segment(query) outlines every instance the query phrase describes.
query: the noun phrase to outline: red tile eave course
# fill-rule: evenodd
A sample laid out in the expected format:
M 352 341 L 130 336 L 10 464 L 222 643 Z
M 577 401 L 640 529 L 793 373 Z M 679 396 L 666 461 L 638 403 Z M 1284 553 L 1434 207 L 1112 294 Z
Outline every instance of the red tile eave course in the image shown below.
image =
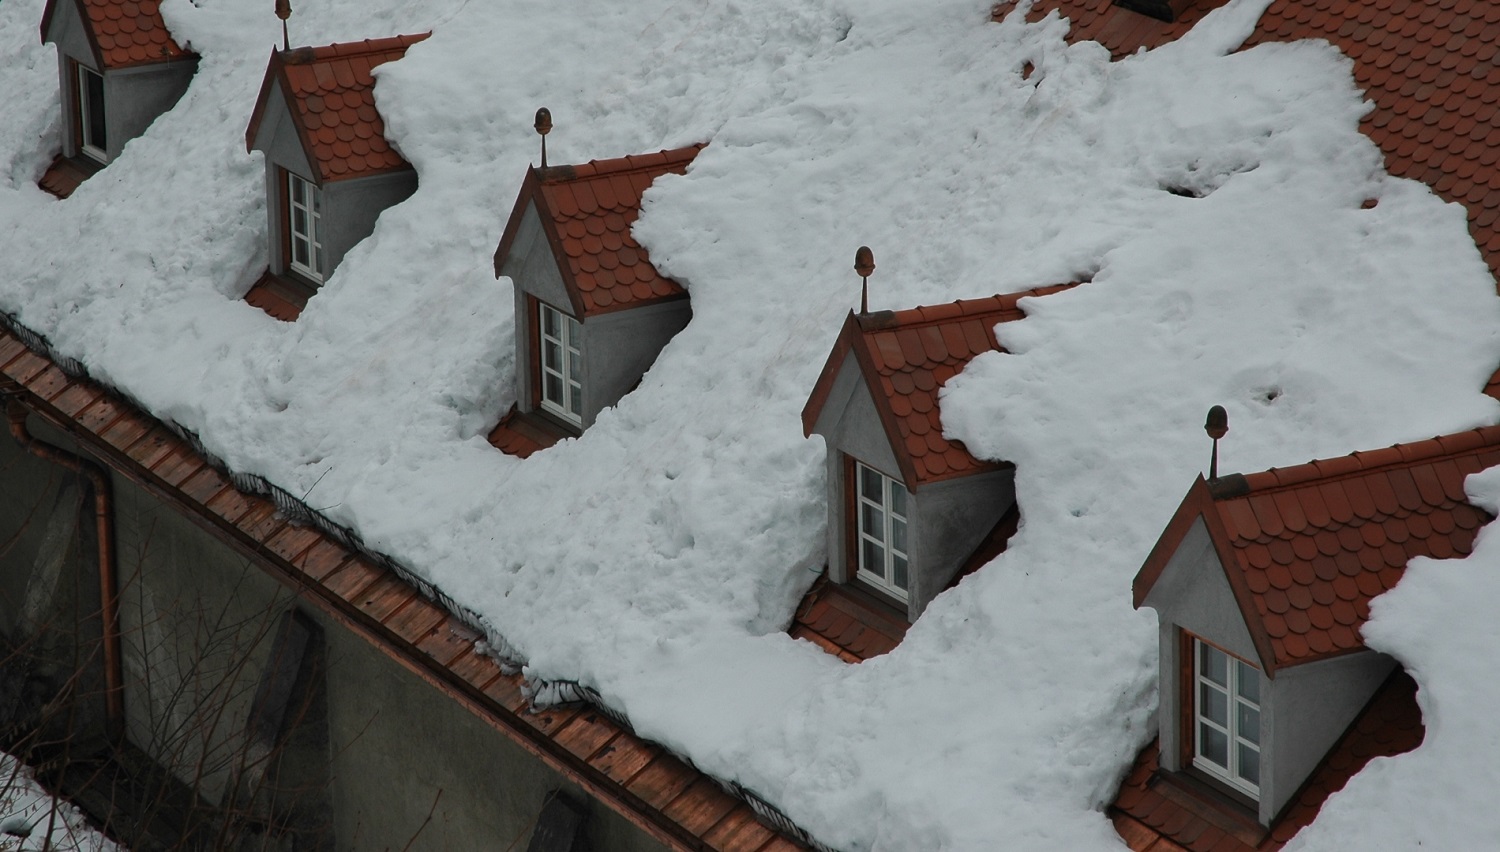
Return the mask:
M 282 518 L 271 499 L 239 490 L 180 437 L 115 394 L 89 380 L 73 378 L 8 332 L 0 329 L 0 388 L 35 414 L 73 437 L 90 453 L 246 556 L 313 605 L 459 704 L 669 848 L 680 850 L 716 849 L 737 852 L 780 852 L 807 848 L 757 821 L 749 804 L 726 793 L 702 773 L 585 705 L 530 712 L 520 676 L 503 672 L 495 660 L 474 652 L 475 632 L 390 571 L 317 530 Z
M 309 163 L 315 167 L 314 181 L 320 184 L 412 169 L 411 165 L 386 141 L 383 121 L 375 105 L 373 68 L 403 57 L 410 46 L 428 38 L 430 32 L 286 51 L 273 51 L 246 135 L 247 150 L 253 150 L 273 85 L 280 86 Z
M 1255 844 L 1220 827 L 1228 821 L 1205 819 L 1204 809 L 1213 806 L 1185 807 L 1182 798 L 1164 795 L 1160 785 L 1171 781 L 1160 777 L 1158 743 L 1154 741 L 1142 750 L 1108 812 L 1120 836 L 1133 852 L 1167 852 L 1184 849 L 1194 852 L 1275 852 L 1314 821 L 1324 802 L 1376 757 L 1388 757 L 1412 751 L 1423 742 L 1425 731 L 1416 697 L 1416 685 L 1410 677 L 1399 670 L 1392 675 L 1311 774 L 1307 782 Z
M 1073 282 L 1002 295 L 898 311 L 849 314 L 801 415 L 805 435 L 811 435 L 848 353 L 852 352 L 869 389 L 907 488 L 914 491 L 929 483 L 1000 469 L 1005 463 L 982 461 L 971 455 L 961 442 L 943 437 L 938 398 L 940 388 L 981 352 L 1004 351 L 993 333 L 996 324 L 1022 319 L 1025 315 L 1018 303 L 1021 299 L 1052 294 L 1078 286 Z
M 688 147 L 568 166 L 529 168 L 494 257 L 495 273 L 498 278 L 529 206 L 534 205 L 570 298 L 572 315 L 581 318 L 687 297 L 686 291 L 676 282 L 661 275 L 630 231 L 639 216 L 643 194 L 662 174 L 683 174 L 704 144 Z
M 1383 151 L 1390 174 L 1427 183 L 1442 199 L 1466 206 L 1472 235 L 1493 276 L 1500 276 L 1500 1 L 1482 0 L 1275 0 L 1261 18 L 1245 46 L 1316 38 L 1329 41 L 1354 61 L 1354 78 L 1374 107 L 1361 121 L 1361 130 Z M 1177 22 L 1168 24 L 1113 5 L 1109 0 L 1037 0 L 1027 18 L 1037 20 L 1054 9 L 1071 21 L 1070 41 L 1098 40 L 1117 58 L 1172 41 L 1225 0 L 1200 0 L 1189 7 Z M 1015 8 L 1014 0 L 1006 0 L 994 8 L 1001 17 Z M 1499 371 L 1485 391 L 1500 398 Z
M 1491 426 L 1407 444 L 1243 476 L 1224 477 L 1212 485 L 1199 478 L 1135 579 L 1135 605 L 1140 606 L 1193 523 L 1202 517 L 1268 675 L 1281 668 L 1364 649 L 1360 629 L 1369 616 L 1370 601 L 1396 585 L 1412 557 L 1461 558 L 1470 554 L 1477 531 L 1493 517 L 1467 501 L 1463 482 L 1468 475 L 1500 464 L 1500 426 Z
M 49 0 L 44 12 L 40 29 L 43 42 L 47 37 L 58 3 L 73 3 L 86 27 L 89 41 L 100 70 L 110 70 L 180 60 L 196 60 L 196 55 L 183 49 L 171 36 L 160 13 L 158 0 Z

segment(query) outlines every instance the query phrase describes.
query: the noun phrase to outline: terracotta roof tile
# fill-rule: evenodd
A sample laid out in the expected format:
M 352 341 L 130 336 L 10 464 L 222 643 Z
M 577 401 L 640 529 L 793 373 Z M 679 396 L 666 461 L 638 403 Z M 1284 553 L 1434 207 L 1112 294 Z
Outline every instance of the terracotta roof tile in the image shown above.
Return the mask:
M 638 155 L 577 165 L 530 169 L 495 255 L 495 272 L 499 274 L 527 206 L 536 203 L 565 281 L 575 299 L 574 308 L 585 316 L 631 308 L 645 304 L 686 297 L 686 292 L 678 283 L 659 274 L 646 251 L 631 235 L 631 228 L 639 215 L 644 191 L 662 174 L 683 174 L 704 145 L 699 145 L 652 154 Z
M 1500 202 L 1500 126 L 1493 120 L 1500 87 L 1494 26 L 1500 19 L 1500 4 L 1491 0 L 1372 0 L 1276 0 L 1262 16 L 1245 46 L 1275 41 L 1325 38 L 1353 60 L 1355 77 L 1376 107 L 1362 121 L 1362 130 L 1383 150 L 1390 173 L 1428 183 L 1443 199 L 1467 206 L 1471 231 L 1493 275 L 1500 276 L 1500 233 L 1494 210 Z M 1099 0 L 1036 0 L 1027 17 L 1035 21 L 1055 9 L 1072 22 L 1070 39 L 1100 41 L 1116 58 L 1175 40 L 1224 0 L 1202 0 L 1191 4 L 1174 23 L 1164 23 Z M 1484 391 L 1500 398 L 1499 371 Z M 1017 3 L 1005 0 L 994 9 L 997 16 L 1009 13 Z
M 344 180 L 411 168 L 410 164 L 385 142 L 383 122 L 374 103 L 372 70 L 384 63 L 402 58 L 409 47 L 429 37 L 427 33 L 274 52 L 247 134 L 247 148 L 253 145 L 273 81 L 280 85 L 291 107 L 303 144 L 320 181 Z
M 886 311 L 860 315 L 851 313 L 803 412 L 804 431 L 810 435 L 845 355 L 852 347 L 872 393 L 909 488 L 914 490 L 924 483 L 1000 468 L 1000 464 L 976 460 L 959 441 L 943 437 L 939 409 L 939 390 L 981 352 L 1004 351 L 993 334 L 995 325 L 1024 318 L 1018 303 L 1023 298 L 1046 295 L 1069 289 L 1077 284 L 1063 284 L 998 296 L 893 312 Z
M 196 57 L 193 53 L 185 50 L 173 39 L 160 13 L 158 0 L 50 0 L 43 14 L 42 36 L 45 41 L 58 2 L 75 2 L 86 27 L 88 36 L 104 69 L 108 70 Z
M 1276 852 L 1301 830 L 1312 823 L 1327 798 L 1344 787 L 1371 759 L 1406 753 L 1421 744 L 1426 732 L 1416 700 L 1416 683 L 1399 669 L 1390 677 L 1310 775 L 1306 783 L 1258 841 L 1228 833 L 1205 820 L 1196 809 L 1185 804 L 1194 797 L 1156 793 L 1158 786 L 1175 782 L 1159 769 L 1158 743 L 1154 741 L 1141 751 L 1108 811 L 1119 835 L 1131 850 L 1191 849 L 1225 850 L 1229 852 Z M 1196 808 L 1214 808 L 1204 799 Z
M 1276 666 L 1295 664 L 1364 647 L 1357 631 L 1367 617 L 1369 601 L 1397 584 L 1409 560 L 1416 555 L 1450 558 L 1469 554 L 1477 531 L 1491 516 L 1467 502 L 1462 486 L 1465 474 L 1497 463 L 1480 461 L 1500 446 L 1500 426 L 1352 455 L 1341 464 L 1317 462 L 1245 476 L 1246 491 L 1213 501 L 1256 609 L 1271 640 Z

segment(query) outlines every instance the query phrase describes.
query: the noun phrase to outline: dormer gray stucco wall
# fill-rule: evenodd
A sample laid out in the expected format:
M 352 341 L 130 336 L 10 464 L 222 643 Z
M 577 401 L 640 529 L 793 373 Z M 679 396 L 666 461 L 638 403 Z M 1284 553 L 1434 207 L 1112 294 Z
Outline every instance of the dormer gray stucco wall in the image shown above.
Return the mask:
M 908 619 L 914 621 L 947 586 L 967 558 L 1015 501 L 1014 470 L 1001 470 L 926 484 L 909 498 L 908 551 L 912 566 L 906 610 Z M 827 449 L 825 460 L 828 523 L 826 536 L 829 577 L 835 583 L 854 581 L 846 548 L 848 532 L 855 519 L 848 516 L 849 506 L 846 457 L 851 457 L 900 482 L 904 479 L 855 355 L 847 352 L 812 432 L 823 436 Z
M 603 410 L 618 403 L 640 380 L 672 337 L 686 326 L 692 316 L 689 299 L 679 299 L 594 315 L 580 321 L 583 395 L 580 427 L 587 430 Z M 573 317 L 575 311 L 534 203 L 528 203 L 500 272 L 514 283 L 517 410 L 523 413 L 534 410 L 537 344 L 531 338 L 533 325 L 528 296 Z
M 1159 722 L 1160 765 L 1164 770 L 1181 772 L 1183 692 L 1177 676 L 1188 661 L 1181 660 L 1183 630 L 1199 637 L 1261 668 L 1261 776 L 1257 818 L 1262 825 L 1270 825 L 1394 668 L 1394 660 L 1370 650 L 1277 670 L 1275 678 L 1267 678 L 1202 517 L 1196 520 L 1141 605 L 1155 609 L 1159 619 Z
M 46 40 L 57 46 L 59 91 L 62 105 L 62 153 L 66 158 L 80 155 L 81 145 L 74 119 L 78 112 L 78 92 L 68 63 L 75 62 L 100 74 L 104 78 L 106 151 L 107 159 L 113 162 L 129 141 L 141 135 L 157 117 L 172 108 L 186 90 L 196 69 L 197 59 L 189 58 L 106 71 L 97 65 L 87 33 L 74 3 L 60 1 L 55 9 Z

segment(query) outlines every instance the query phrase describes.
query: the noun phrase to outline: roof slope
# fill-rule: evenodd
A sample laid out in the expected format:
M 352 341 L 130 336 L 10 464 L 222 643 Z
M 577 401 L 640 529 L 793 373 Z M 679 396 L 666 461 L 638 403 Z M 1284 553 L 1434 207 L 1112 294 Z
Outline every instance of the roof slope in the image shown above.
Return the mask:
M 1204 517 L 1268 674 L 1279 667 L 1314 661 L 1364 648 L 1360 627 L 1368 620 L 1370 601 L 1396 585 L 1412 557 L 1454 558 L 1469 555 L 1479 528 L 1493 518 L 1467 501 L 1464 490 L 1465 476 L 1500 464 L 1500 425 L 1408 444 L 1244 476 L 1225 477 L 1210 484 L 1199 478 L 1135 579 L 1135 605 L 1141 605 L 1194 520 Z
M 42 17 L 41 36 L 45 43 L 59 1 L 74 3 L 83 21 L 96 58 L 105 70 L 129 67 L 196 57 L 183 49 L 171 36 L 160 13 L 158 0 L 49 0 Z
M 1441 198 L 1467 207 L 1470 231 L 1493 275 L 1500 277 L 1500 68 L 1500 2 L 1492 0 L 1274 0 L 1245 45 L 1306 39 L 1326 39 L 1355 61 L 1354 76 L 1375 106 L 1361 121 L 1361 131 L 1381 147 L 1390 174 L 1427 183 Z M 1117 58 L 1174 40 L 1225 0 L 1197 0 L 1172 24 L 1115 6 L 1110 0 L 1037 0 L 1027 17 L 1036 21 L 1054 9 L 1072 21 L 1070 39 L 1099 41 Z M 1484 392 L 1500 399 L 1500 374 L 1498 370 Z M 1010 12 L 1017 0 L 1003 0 L 994 10 L 997 17 Z
M 999 468 L 1002 464 L 975 459 L 961 442 L 943 437 L 938 398 L 939 389 L 981 352 L 1004 351 L 994 334 L 996 324 L 1023 319 L 1020 299 L 1068 290 L 1077 284 L 1061 284 L 992 297 L 892 312 L 849 314 L 802 414 L 804 434 L 810 435 L 835 383 L 846 353 L 853 351 L 870 390 L 907 487 L 913 491 L 923 484 Z
M 1340 790 L 1373 758 L 1401 754 L 1415 749 L 1426 737 L 1413 679 L 1398 669 L 1383 685 L 1337 743 L 1322 760 L 1303 787 L 1257 842 L 1251 842 L 1254 834 L 1262 833 L 1258 827 L 1245 826 L 1245 832 L 1226 831 L 1226 820 L 1205 820 L 1202 809 L 1183 805 L 1191 798 L 1160 791 L 1158 771 L 1159 745 L 1155 740 L 1143 750 L 1122 785 L 1109 811 L 1118 832 L 1133 852 L 1275 852 L 1315 819 L 1327 797 Z
M 247 150 L 253 149 L 273 83 L 281 86 L 309 162 L 316 166 L 318 183 L 363 177 L 412 167 L 385 139 L 383 121 L 374 104 L 372 70 L 383 63 L 403 58 L 408 47 L 429 37 L 430 32 L 357 42 L 273 52 L 246 136 Z
M 520 227 L 528 203 L 535 203 L 577 317 L 590 316 L 687 296 L 680 284 L 661 275 L 631 234 L 631 227 L 639 215 L 643 194 L 661 174 L 683 174 L 704 144 L 577 165 L 529 169 L 495 254 L 494 267 L 498 277 Z

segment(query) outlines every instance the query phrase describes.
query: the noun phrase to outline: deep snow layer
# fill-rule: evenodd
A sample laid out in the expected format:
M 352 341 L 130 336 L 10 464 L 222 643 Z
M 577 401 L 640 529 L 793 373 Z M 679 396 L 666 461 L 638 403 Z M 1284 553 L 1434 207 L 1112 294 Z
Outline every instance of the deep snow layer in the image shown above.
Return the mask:
M 165 0 L 168 25 L 204 57 L 188 95 L 70 200 L 58 203 L 33 186 L 59 139 L 54 52 L 34 43 L 43 0 L 0 2 L 0 305 L 151 408 L 199 433 L 234 468 L 264 474 L 438 582 L 525 654 L 535 676 L 583 680 L 653 737 L 768 797 L 824 842 L 851 850 L 1034 848 L 1118 848 L 1100 809 L 1153 724 L 1155 617 L 1129 609 L 1129 581 L 1208 454 L 1202 415 L 1215 402 L 1231 411 L 1224 466 L 1249 471 L 1494 422 L 1497 404 L 1477 392 L 1499 358 L 1500 305 L 1458 208 L 1382 172 L 1379 153 L 1356 129 L 1364 107 L 1345 60 L 1326 44 L 1267 45 L 1231 55 L 1270 0 L 1233 0 L 1178 44 L 1112 64 L 1098 45 L 1066 46 L 1061 21 L 988 23 L 983 0 L 806 0 L 605 2 L 314 0 L 297 5 L 293 40 L 313 44 L 434 29 L 434 36 L 376 74 L 389 135 L 419 170 L 421 188 L 346 259 L 295 325 L 281 325 L 237 300 L 266 262 L 261 156 L 244 153 L 243 131 L 280 23 L 259 3 Z M 945 426 L 981 455 L 1015 460 L 1025 526 L 1006 555 L 934 603 L 894 654 L 852 668 L 779 633 L 823 559 L 822 442 L 802 438 L 798 413 L 859 286 L 850 263 L 858 244 L 875 247 L 872 307 L 898 308 L 1090 278 L 1090 285 L 1026 304 L 1031 316 L 1000 331 L 1012 354 L 981 358 L 944 395 Z M 687 176 L 660 180 L 635 231 L 660 267 L 690 288 L 695 316 L 636 390 L 583 436 L 522 462 L 494 452 L 482 438 L 514 397 L 510 283 L 492 280 L 489 259 L 536 144 L 529 119 L 542 104 L 556 117 L 549 159 L 564 163 L 711 140 Z M 1365 780 L 1330 808 L 1350 824 L 1429 805 L 1423 783 L 1378 786 Z M 1500 751 L 1472 714 L 1429 714 L 1430 740 Z M 1377 619 L 1399 655 L 1437 609 L 1392 605 Z M 1414 671 L 1435 708 L 1474 675 L 1434 665 Z M 1464 847 L 1463 824 L 1433 819 L 1427 837 Z

